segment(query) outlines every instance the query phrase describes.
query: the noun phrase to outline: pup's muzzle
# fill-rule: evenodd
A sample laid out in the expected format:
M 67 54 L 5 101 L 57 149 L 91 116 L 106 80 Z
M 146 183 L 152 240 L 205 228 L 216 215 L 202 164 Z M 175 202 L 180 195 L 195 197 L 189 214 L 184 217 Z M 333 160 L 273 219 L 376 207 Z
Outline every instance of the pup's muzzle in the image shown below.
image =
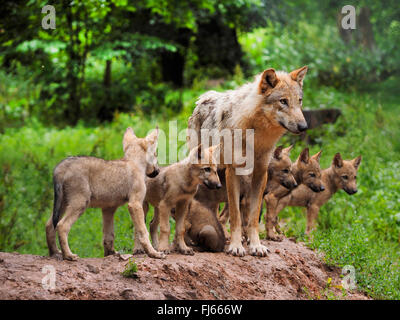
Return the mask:
M 207 188 L 212 189 L 220 189 L 222 187 L 221 183 L 217 182 L 219 183 L 213 183 L 207 180 L 206 180 L 203 182 L 206 187 L 207 185 Z
M 349 194 L 349 195 L 353 195 L 353 194 L 357 193 L 358 190 L 356 189 L 345 189 L 344 187 L 345 192 Z
M 153 178 L 157 176 L 159 174 L 160 170 L 158 168 L 156 169 L 151 173 L 146 175 L 149 176 L 147 177 Z

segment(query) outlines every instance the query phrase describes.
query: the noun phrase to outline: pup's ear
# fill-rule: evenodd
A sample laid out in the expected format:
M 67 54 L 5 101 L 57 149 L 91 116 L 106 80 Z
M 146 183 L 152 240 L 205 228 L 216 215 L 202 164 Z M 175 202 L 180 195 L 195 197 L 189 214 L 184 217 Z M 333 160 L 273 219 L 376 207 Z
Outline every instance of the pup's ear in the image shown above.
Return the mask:
M 320 151 L 316 154 L 311 157 L 314 159 L 319 163 L 320 162 L 320 158 L 321 156 L 322 150 Z
M 338 167 L 336 168 L 341 168 L 343 165 L 343 160 L 340 153 L 336 153 L 333 159 L 333 163 L 332 161 L 333 166 Z
M 282 156 L 283 147 L 282 146 L 278 146 L 275 150 L 273 155 L 276 160 L 281 160 Z
M 128 127 L 125 132 L 124 134 L 123 141 L 123 148 L 124 152 L 125 152 L 129 145 L 137 139 L 135 134 L 132 128 L 130 127 Z
M 278 84 L 279 80 L 277 77 L 275 70 L 272 67 L 271 69 L 267 69 L 262 73 L 261 78 L 259 85 L 259 94 L 263 94 L 275 87 Z
M 302 68 L 292 71 L 289 75 L 291 76 L 292 80 L 296 81 L 300 86 L 301 87 L 303 87 L 303 80 L 307 72 L 308 68 L 308 66 L 303 66 Z
M 288 156 L 290 155 L 290 151 L 292 150 L 293 146 L 293 145 L 290 146 L 286 148 L 282 150 L 284 151 L 282 151 L 283 153 L 284 154 Z
M 209 147 L 209 152 L 212 154 L 216 153 L 220 150 L 221 144 L 220 142 L 219 144 Z
M 301 153 L 299 156 L 299 160 L 304 163 L 307 164 L 309 161 L 309 149 L 307 148 L 305 148 Z
M 146 138 L 147 142 L 150 142 L 148 143 L 153 144 L 157 142 L 159 133 L 159 129 L 157 125 L 155 129 L 156 130 L 154 130 L 149 134 L 148 134 Z
M 202 156 L 202 144 L 199 144 L 199 145 L 191 150 L 189 155 L 190 161 L 190 162 L 194 164 L 199 163 L 198 160 L 201 160 Z
M 358 168 L 360 164 L 362 159 L 361 155 L 356 158 L 352 160 L 353 164 L 356 169 L 358 169 Z

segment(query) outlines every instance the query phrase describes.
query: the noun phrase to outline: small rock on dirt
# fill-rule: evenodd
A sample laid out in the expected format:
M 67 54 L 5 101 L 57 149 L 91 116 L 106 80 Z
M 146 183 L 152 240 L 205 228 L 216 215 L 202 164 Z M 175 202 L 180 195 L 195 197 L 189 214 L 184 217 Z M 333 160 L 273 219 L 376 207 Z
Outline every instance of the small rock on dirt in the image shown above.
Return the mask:
M 120 260 L 126 261 L 129 260 L 130 257 L 131 259 L 132 255 L 130 254 L 120 254 L 119 256 Z
M 123 289 L 120 293 L 121 296 L 125 299 L 131 299 L 133 296 L 133 289 L 129 288 L 124 288 L 126 289 Z
M 87 264 L 87 267 L 88 271 L 93 273 L 98 274 L 100 272 L 99 268 L 90 264 Z
M 178 300 L 178 298 L 169 292 L 164 292 L 164 295 L 167 300 Z

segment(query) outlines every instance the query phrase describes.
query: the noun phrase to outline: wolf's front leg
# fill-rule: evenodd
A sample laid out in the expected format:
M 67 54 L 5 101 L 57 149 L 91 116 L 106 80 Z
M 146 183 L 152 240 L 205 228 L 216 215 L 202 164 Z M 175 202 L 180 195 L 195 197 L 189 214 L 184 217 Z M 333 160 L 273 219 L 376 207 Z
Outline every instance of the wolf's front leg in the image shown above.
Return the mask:
M 159 205 L 158 209 L 160 228 L 160 234 L 159 241 L 158 250 L 161 251 L 165 253 L 169 253 L 170 251 L 169 239 L 170 233 L 170 226 L 169 219 L 171 210 L 171 206 L 167 205 L 165 201 L 161 201 Z
M 230 254 L 237 256 L 244 256 L 246 252 L 242 244 L 241 218 L 239 208 L 240 184 L 239 176 L 237 176 L 235 172 L 235 168 L 231 167 L 227 167 L 226 172 L 226 182 L 228 198 L 229 212 L 230 223 L 231 233 L 231 241 L 227 251 Z
M 147 230 L 146 226 L 144 222 L 144 214 L 142 205 L 142 201 L 130 199 L 128 204 L 128 208 L 135 227 L 135 238 L 139 241 L 141 245 L 144 249 L 148 256 L 155 258 L 165 258 L 164 254 L 155 250 L 150 243 L 149 234 Z
M 316 205 L 311 205 L 307 210 L 307 222 L 306 233 L 308 236 L 315 227 L 315 223 L 317 219 L 319 211 L 319 207 Z
M 250 254 L 258 256 L 266 256 L 268 252 L 268 248 L 261 244 L 259 237 L 258 227 L 259 223 L 259 218 L 260 208 L 262 203 L 263 195 L 267 181 L 267 166 L 264 164 L 255 166 L 252 180 L 252 184 L 250 194 L 249 214 L 250 212 L 248 232 Z
M 282 241 L 282 237 L 276 234 L 274 230 L 275 224 L 275 222 L 277 218 L 275 214 L 275 210 L 276 210 L 278 203 L 278 199 L 272 194 L 268 194 L 264 197 L 266 204 L 266 209 L 267 207 L 265 226 L 267 239 L 269 239 L 275 241 Z
M 194 255 L 194 253 L 192 249 L 187 246 L 184 239 L 185 231 L 185 222 L 188 209 L 188 207 L 189 201 L 184 200 L 182 201 L 178 201 L 176 205 L 175 218 L 176 222 L 175 235 L 175 242 L 174 240 L 175 249 L 181 253 L 187 255 Z

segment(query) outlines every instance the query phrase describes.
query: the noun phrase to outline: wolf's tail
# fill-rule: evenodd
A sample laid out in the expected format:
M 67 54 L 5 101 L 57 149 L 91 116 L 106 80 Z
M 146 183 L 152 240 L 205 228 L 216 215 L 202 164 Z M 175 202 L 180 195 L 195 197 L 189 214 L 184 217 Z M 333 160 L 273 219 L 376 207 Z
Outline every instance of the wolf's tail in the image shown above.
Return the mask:
M 55 229 L 56 227 L 58 222 L 60 218 L 61 213 L 61 209 L 63 201 L 63 186 L 55 177 L 54 180 L 54 199 L 53 218 L 53 225 Z

